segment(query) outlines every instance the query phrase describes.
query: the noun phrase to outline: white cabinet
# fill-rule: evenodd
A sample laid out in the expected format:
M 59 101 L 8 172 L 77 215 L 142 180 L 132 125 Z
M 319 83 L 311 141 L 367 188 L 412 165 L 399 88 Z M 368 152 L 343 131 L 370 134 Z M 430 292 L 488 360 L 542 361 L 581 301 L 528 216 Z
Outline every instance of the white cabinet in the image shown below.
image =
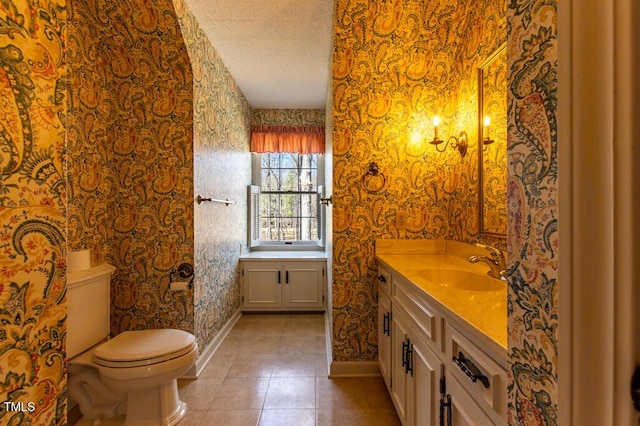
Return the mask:
M 388 388 L 392 385 L 390 381 L 391 373 L 390 371 L 391 365 L 391 300 L 386 288 L 390 283 L 391 275 L 379 274 L 378 279 L 378 357 L 380 372 Z
M 424 340 L 416 325 L 406 316 L 403 309 L 392 306 L 392 317 L 391 338 L 392 342 L 391 395 L 399 417 L 403 425 L 429 425 L 436 424 L 438 409 L 437 399 L 438 385 L 440 378 L 443 364 Z
M 282 261 L 241 261 L 241 279 L 244 311 L 279 311 L 283 310 L 298 311 L 318 311 L 324 309 L 324 294 L 326 261 Z
M 378 298 L 378 337 L 380 369 L 399 417 L 404 426 L 453 425 L 506 425 L 506 369 L 491 358 L 468 336 L 453 325 L 454 319 L 436 310 L 419 289 L 403 276 L 380 266 L 378 272 L 379 287 Z

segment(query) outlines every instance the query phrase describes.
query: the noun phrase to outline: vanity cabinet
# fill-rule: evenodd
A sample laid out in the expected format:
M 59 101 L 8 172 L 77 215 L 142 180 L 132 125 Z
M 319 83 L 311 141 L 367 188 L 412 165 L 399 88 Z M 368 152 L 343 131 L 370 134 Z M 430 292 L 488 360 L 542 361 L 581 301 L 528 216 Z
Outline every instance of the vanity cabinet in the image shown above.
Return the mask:
M 446 425 L 506 425 L 506 370 L 475 344 L 472 337 L 461 331 L 450 314 L 437 310 L 420 289 L 403 276 L 380 265 L 378 271 L 379 366 L 399 418 L 404 426 Z
M 324 298 L 326 260 L 307 261 L 279 260 L 277 261 L 241 261 L 241 279 L 243 311 L 319 311 L 324 310 Z
M 391 352 L 391 300 L 388 294 L 379 288 L 378 299 L 378 358 L 381 374 L 388 388 L 390 387 L 391 383 L 390 384 Z
M 391 388 L 390 392 L 399 417 L 403 425 L 429 425 L 436 424 L 438 410 L 436 394 L 443 364 L 434 352 L 424 340 L 419 330 L 405 314 L 403 310 L 392 306 L 391 334 L 392 346 Z

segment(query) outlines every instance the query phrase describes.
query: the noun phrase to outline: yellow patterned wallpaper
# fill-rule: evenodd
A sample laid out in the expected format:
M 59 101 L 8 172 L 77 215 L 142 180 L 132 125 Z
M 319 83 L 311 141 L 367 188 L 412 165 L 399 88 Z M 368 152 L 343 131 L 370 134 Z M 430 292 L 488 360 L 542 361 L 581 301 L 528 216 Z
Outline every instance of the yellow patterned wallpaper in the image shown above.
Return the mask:
M 477 241 L 477 66 L 506 40 L 505 0 L 484 0 L 479 2 L 463 3 L 449 0 L 436 2 L 394 0 L 364 4 L 346 0 L 337 0 L 335 4 L 332 110 L 333 134 L 333 308 L 333 356 L 336 361 L 375 360 L 377 355 L 376 317 L 377 295 L 373 242 L 377 238 L 448 238 L 466 242 Z M 469 151 L 463 159 L 453 148 L 439 154 L 427 141 L 433 138 L 433 115 L 441 116 L 440 136 L 444 139 L 465 130 L 469 137 Z M 372 193 L 365 190 L 361 180 L 371 161 L 375 161 L 384 177 L 381 190 Z M 408 217 L 407 229 L 396 229 L 395 218 L 397 212 L 406 212 Z M 502 240 L 484 241 L 505 248 Z
M 0 401 L 13 404 L 0 409 L 0 424 L 64 425 L 66 421 L 66 370 L 65 357 L 66 313 L 65 256 L 67 227 L 66 220 L 65 150 L 67 90 L 67 63 L 65 39 L 66 13 L 64 1 L 35 2 L 21 0 L 0 3 L 0 217 L 0 377 Z
M 105 3 L 78 0 L 70 3 L 69 48 L 72 73 L 68 119 L 69 163 L 69 244 L 71 248 L 91 248 L 94 263 L 108 262 L 117 268 L 112 280 L 111 330 L 114 335 L 124 330 L 169 327 L 194 331 L 193 295 L 189 292 L 172 292 L 168 290 L 170 271 L 183 262 L 194 263 L 193 192 L 193 82 L 189 60 L 173 5 L 170 0 L 135 2 L 122 1 Z
M 252 112 L 251 125 L 292 126 L 325 126 L 325 110 L 295 109 L 254 109 Z
M 203 203 L 194 207 L 194 251 L 196 276 L 194 282 L 194 330 L 201 350 L 205 349 L 240 306 L 240 283 L 238 271 L 238 260 L 247 240 L 247 204 L 246 189 L 251 181 L 251 162 L 249 148 L 251 108 L 227 69 L 195 19 L 182 0 L 174 0 L 175 7 L 194 72 L 193 83 L 193 125 L 194 163 L 193 179 L 194 195 L 237 201 L 234 205 L 227 206 L 217 203 Z

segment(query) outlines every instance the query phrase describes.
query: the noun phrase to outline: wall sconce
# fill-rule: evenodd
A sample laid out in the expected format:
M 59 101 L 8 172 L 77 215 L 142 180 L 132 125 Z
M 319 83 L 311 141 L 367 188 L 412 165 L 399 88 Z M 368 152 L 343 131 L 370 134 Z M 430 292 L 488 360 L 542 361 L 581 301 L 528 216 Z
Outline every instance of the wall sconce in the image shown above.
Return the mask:
M 486 145 L 492 144 L 495 141 L 489 137 L 490 118 L 489 116 L 485 116 L 483 122 L 483 134 L 484 132 L 483 144 Z
M 463 157 L 466 155 L 468 144 L 466 131 L 461 131 L 458 137 L 452 136 L 449 137 L 446 144 L 441 149 L 437 147 L 444 142 L 443 140 L 438 138 L 438 127 L 440 123 L 440 118 L 436 115 L 433 120 L 434 128 L 434 139 L 430 141 L 430 144 L 434 145 L 438 152 L 444 152 L 449 144 L 450 144 L 452 148 L 457 149 L 461 156 Z

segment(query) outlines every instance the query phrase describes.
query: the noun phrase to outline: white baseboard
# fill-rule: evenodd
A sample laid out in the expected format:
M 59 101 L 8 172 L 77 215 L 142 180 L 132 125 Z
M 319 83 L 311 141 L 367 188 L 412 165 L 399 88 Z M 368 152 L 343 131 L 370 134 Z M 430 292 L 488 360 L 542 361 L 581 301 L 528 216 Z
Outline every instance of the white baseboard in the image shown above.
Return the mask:
M 332 328 L 330 316 L 332 314 L 327 310 L 324 315 L 325 321 L 325 330 L 326 344 L 327 366 L 327 376 L 330 377 L 330 369 L 332 361 L 333 356 L 332 355 L 332 348 L 333 350 L 332 341 Z
M 193 380 L 198 378 L 215 352 L 242 315 L 240 308 L 233 315 L 221 330 L 200 354 L 191 369 L 179 378 L 181 379 L 188 379 Z
M 378 361 L 332 361 L 329 370 L 329 378 L 339 378 L 362 377 L 381 377 Z

